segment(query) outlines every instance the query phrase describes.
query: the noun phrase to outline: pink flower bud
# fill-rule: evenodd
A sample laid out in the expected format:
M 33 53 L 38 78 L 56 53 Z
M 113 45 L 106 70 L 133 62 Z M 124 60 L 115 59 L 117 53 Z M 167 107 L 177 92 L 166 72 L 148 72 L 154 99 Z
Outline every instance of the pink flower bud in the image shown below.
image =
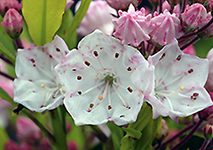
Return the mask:
M 21 142 L 20 144 L 19 142 L 19 150 L 33 150 L 33 146 L 30 144 L 25 142 Z
M 179 4 L 175 6 L 174 7 L 173 13 L 175 13 L 178 18 L 180 14 L 180 5 Z M 170 7 L 171 3 L 170 5 L 167 1 L 164 1 L 162 7 L 163 12 L 166 8 L 169 12 L 171 5 Z M 159 7 L 158 8 L 159 10 Z
M 213 10 L 213 0 L 210 0 L 207 5 L 207 8 L 208 12 L 212 12 Z
M 128 11 L 128 12 L 123 11 L 119 11 L 119 13 L 120 17 L 118 19 L 114 20 L 113 21 L 114 24 L 116 28 L 115 33 L 114 31 L 113 35 L 121 40 L 123 44 L 130 44 L 136 46 L 137 46 L 143 41 L 149 40 L 150 38 L 149 34 L 153 29 L 155 27 L 150 24 L 151 17 L 151 14 L 150 14 L 146 16 L 145 13 L 145 8 L 141 8 L 141 10 L 139 11 L 135 11 L 135 9 L 133 5 L 130 5 Z
M 19 150 L 19 147 L 18 146 L 14 141 L 11 140 L 7 141 L 7 142 L 4 147 L 4 150 Z
M 1 25 L 5 28 L 6 32 L 10 35 L 10 37 L 14 39 L 18 37 L 19 37 L 20 33 L 21 34 L 23 27 L 23 23 L 24 23 L 22 19 L 22 17 L 16 10 L 12 8 L 13 9 L 9 9 L 6 13 L 4 17 L 3 22 L 1 22 Z
M 159 140 L 163 140 L 168 134 L 169 133 L 169 129 L 164 119 L 162 119 L 162 126 L 159 132 L 156 134 L 156 138 Z
M 41 132 L 37 125 L 28 118 L 21 116 L 17 119 L 16 124 L 17 138 L 24 141 L 31 143 L 33 143 L 37 140 L 39 140 L 42 136 Z
M 0 13 L 3 17 L 4 15 L 7 11 L 8 9 L 13 8 L 17 10 L 18 11 L 20 11 L 22 7 L 22 3 L 21 5 L 17 0 L 1 0 L 0 5 Z
M 51 150 L 52 148 L 51 149 L 51 144 L 48 138 L 43 138 L 45 139 L 42 139 L 39 146 L 38 147 L 39 150 Z
M 201 28 L 209 22 L 211 18 L 212 18 L 211 13 L 207 13 L 207 12 L 204 6 L 200 4 L 196 3 L 192 5 L 191 6 L 187 5 L 186 10 L 185 8 L 184 13 L 181 14 L 182 23 L 182 27 L 187 31 L 196 29 L 200 29 Z
M 68 150 L 78 150 L 77 144 L 73 141 L 68 141 Z
M 204 135 L 207 139 L 211 139 L 213 136 L 213 126 L 208 124 L 204 127 Z
M 106 0 L 106 1 L 110 6 L 118 11 L 119 10 L 127 10 L 130 4 L 132 3 L 134 6 L 135 7 L 139 6 L 138 5 L 138 1 L 136 0 Z
M 158 43 L 160 45 L 165 45 L 173 42 L 177 40 L 176 39 L 180 37 L 184 34 L 182 30 L 181 31 L 180 21 L 178 17 L 173 13 L 172 15 L 166 8 L 163 13 L 159 14 L 155 13 L 154 16 L 151 20 L 151 24 L 154 24 L 155 26 L 154 30 L 150 33 L 152 40 L 154 43 Z

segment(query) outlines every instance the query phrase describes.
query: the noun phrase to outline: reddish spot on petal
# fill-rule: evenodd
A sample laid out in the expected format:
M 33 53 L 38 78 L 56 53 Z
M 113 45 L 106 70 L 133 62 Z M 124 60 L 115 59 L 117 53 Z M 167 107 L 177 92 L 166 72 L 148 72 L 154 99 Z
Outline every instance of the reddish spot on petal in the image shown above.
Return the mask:
M 58 52 L 62 51 L 58 48 L 56 48 L 56 51 Z
M 44 106 L 46 105 L 41 105 L 41 107 L 40 108 L 46 107 Z
M 118 58 L 119 57 L 119 53 L 115 53 L 115 58 Z
M 191 69 L 189 70 L 188 71 L 189 74 L 193 72 L 193 69 Z
M 116 49 L 116 46 L 112 45 L 112 48 L 115 49 Z
M 75 72 L 77 70 L 74 68 L 75 69 L 71 70 Z
M 120 118 L 125 117 L 125 115 L 120 115 Z
M 129 68 L 128 66 L 127 71 L 131 71 L 132 70 L 130 66 Z
M 131 87 L 128 87 L 127 89 L 131 94 L 133 91 Z
M 52 55 L 49 55 L 50 58 L 52 58 Z
M 90 66 L 90 63 L 87 61 L 85 61 L 85 64 L 88 66 Z
M 112 106 L 110 105 L 108 105 L 108 110 L 111 110 L 112 108 Z
M 94 104 L 92 102 L 89 107 L 92 108 L 93 108 Z
M 33 63 L 33 67 L 36 67 L 35 63 L 34 65 Z
M 32 61 L 30 62 L 35 63 L 35 60 L 33 58 L 29 60 Z
M 165 57 L 165 53 L 164 52 L 159 60 L 161 60 Z
M 33 82 L 30 78 L 28 81 Z
M 180 55 L 176 58 L 179 62 L 181 59 L 181 55 Z
M 96 51 L 93 52 L 94 56 L 98 57 L 96 56 L 98 56 L 98 52 Z
M 101 51 L 103 48 L 104 47 L 100 47 Z
M 77 80 L 81 80 L 83 78 L 81 76 L 77 76 Z
M 80 91 L 78 91 L 78 94 L 81 95 L 83 93 Z

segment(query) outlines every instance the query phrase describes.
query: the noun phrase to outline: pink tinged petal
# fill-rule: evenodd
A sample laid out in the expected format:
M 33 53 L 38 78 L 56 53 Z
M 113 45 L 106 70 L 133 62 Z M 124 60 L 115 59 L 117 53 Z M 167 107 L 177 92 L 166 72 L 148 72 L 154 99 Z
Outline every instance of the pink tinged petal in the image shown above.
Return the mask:
M 167 112 L 171 113 L 173 116 L 169 115 L 174 121 L 177 116 L 187 116 L 199 111 L 213 104 L 209 96 L 203 87 L 206 81 L 208 73 L 208 61 L 205 59 L 201 59 L 195 56 L 184 54 L 179 48 L 177 42 L 165 46 L 159 53 L 158 53 L 148 59 L 150 63 L 155 65 L 155 88 L 152 94 L 153 96 L 147 98 L 147 100 L 153 107 L 157 107 L 162 105 L 167 108 L 166 113 L 163 112 L 163 109 L 158 110 L 158 108 L 155 108 L 156 114 L 166 116 Z M 158 100 L 154 99 L 154 95 Z M 190 109 L 185 109 L 190 106 Z
M 73 50 L 63 59 L 61 63 L 57 65 L 55 69 L 57 77 L 57 83 L 61 85 L 60 90 L 65 91 L 64 96 L 65 96 L 64 103 L 69 113 L 71 114 L 75 121 L 76 125 L 91 124 L 100 124 L 112 121 L 118 125 L 122 125 L 136 120 L 139 111 L 143 102 L 143 94 L 135 84 L 137 80 L 131 81 L 134 79 L 133 75 L 137 76 L 142 70 L 147 68 L 148 64 L 140 53 L 132 47 L 123 45 L 120 41 L 110 36 L 105 35 L 101 31 L 97 30 L 81 40 L 78 46 L 78 50 Z M 137 73 L 134 73 L 139 65 L 143 65 Z M 107 78 L 108 75 L 111 79 Z
M 208 52 L 207 57 L 208 61 L 209 59 L 209 73 L 207 81 L 205 86 L 208 91 L 212 92 L 213 90 L 213 49 L 212 49 Z
M 55 81 L 55 77 L 53 69 L 55 65 L 59 63 L 68 52 L 68 49 L 64 41 L 60 37 L 56 36 L 52 42 L 47 44 L 42 47 L 35 47 L 27 49 L 19 49 L 16 61 L 16 66 L 15 70 L 18 78 L 14 82 L 14 101 L 22 104 L 26 107 L 34 111 L 41 112 L 48 109 L 54 109 L 62 103 L 63 98 L 58 89 L 57 85 Z

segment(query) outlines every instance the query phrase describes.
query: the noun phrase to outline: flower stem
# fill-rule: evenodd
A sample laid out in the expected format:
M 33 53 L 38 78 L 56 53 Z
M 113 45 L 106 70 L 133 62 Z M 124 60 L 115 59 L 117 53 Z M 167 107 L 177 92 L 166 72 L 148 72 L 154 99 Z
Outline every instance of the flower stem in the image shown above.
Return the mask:
M 53 130 L 54 138 L 55 136 L 55 143 L 53 144 L 54 146 L 57 150 L 62 150 L 60 149 L 66 150 L 68 149 L 67 146 L 66 133 L 65 133 L 63 128 L 61 122 L 58 111 L 57 109 L 53 109 L 55 110 L 50 110 L 51 121 Z
M 181 135 L 186 132 L 194 126 L 191 124 L 187 126 L 174 136 L 167 140 L 166 142 L 162 143 L 162 144 L 158 149 L 162 148 L 167 145 L 167 144 L 171 142 Z
M 66 110 L 64 106 L 65 105 L 61 105 L 60 107 L 60 111 L 62 126 L 65 134 L 66 132 L 67 134 L 66 121 L 65 117 L 66 113 Z
M 210 141 L 208 141 L 210 140 L 206 138 L 203 144 L 199 150 L 205 150 L 207 147 Z
M 14 43 L 16 50 L 19 48 L 23 49 L 24 48 L 22 43 L 20 39 L 20 37 L 18 37 L 18 38 L 13 40 L 14 42 Z
M 178 144 L 174 147 L 169 150 L 175 150 L 182 146 L 183 144 L 187 142 L 199 127 L 203 121 L 204 120 L 198 120 L 200 121 L 196 123 L 188 135 L 187 135 L 181 140 L 179 144 Z
M 199 39 L 199 37 L 196 37 L 181 47 L 179 48 L 182 50 L 183 50 L 192 44 L 198 41 Z
M 0 59 L 1 59 L 7 63 L 14 66 L 14 64 L 7 58 L 2 54 L 0 54 Z
M 15 78 L 5 73 L 0 71 L 0 75 L 1 75 L 13 81 Z

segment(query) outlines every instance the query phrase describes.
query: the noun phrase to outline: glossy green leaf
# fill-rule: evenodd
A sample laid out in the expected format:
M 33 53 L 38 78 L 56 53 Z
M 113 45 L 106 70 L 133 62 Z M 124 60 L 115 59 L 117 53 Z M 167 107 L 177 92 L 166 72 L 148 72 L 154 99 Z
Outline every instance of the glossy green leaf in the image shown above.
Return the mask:
M 76 30 L 74 31 L 73 32 L 70 39 L 68 38 L 68 34 L 71 27 L 71 25 L 73 21 L 73 15 L 70 9 L 68 10 L 67 10 L 63 16 L 63 18 L 61 26 L 57 32 L 56 34 L 60 36 L 65 41 L 67 45 L 70 50 L 76 47 L 77 41 L 77 34 Z
M 91 1 L 92 0 L 82 0 L 81 3 L 81 4 L 75 15 L 73 20 L 71 26 L 68 36 L 68 38 L 69 40 L 72 36 L 74 31 L 76 31 L 76 30 L 84 16 L 85 16 L 86 13 L 88 8 Z
M 66 0 L 23 0 L 22 3 L 23 5 L 22 12 L 28 26 L 28 29 L 32 39 L 37 46 L 46 44 L 47 43 L 51 41 L 54 35 L 59 28 L 61 24 L 62 19 L 62 15 L 63 15 L 66 3 Z
M 127 132 L 127 135 L 132 137 L 138 139 L 141 137 L 142 133 L 140 131 L 130 128 L 123 128 L 124 131 Z
M 10 139 L 9 138 L 6 132 L 3 128 L 0 127 L 0 138 L 1 136 L 0 145 L 0 149 L 2 149 L 3 150 L 6 142 Z
M 120 150 L 133 150 L 134 149 L 134 145 L 133 144 L 134 140 L 129 136 L 125 135 L 127 136 L 125 136 L 122 138 L 120 146 Z
M 3 55 L 9 59 L 14 63 L 15 63 L 15 53 L 16 51 L 14 46 L 13 41 L 6 32 L 6 30 L 2 27 L 4 26 L 0 25 L 0 53 L 5 54 Z M 4 21 L 3 20 L 3 19 L 0 14 L 0 22 Z
M 115 150 L 120 150 L 120 143 L 123 136 L 123 132 L 121 128 L 122 127 L 120 127 L 116 125 L 112 122 L 108 122 L 107 125 L 111 132 L 112 139 Z
M 15 106 L 16 104 L 10 96 L 1 88 L 0 89 L 0 97 L 5 100 L 9 102 Z

